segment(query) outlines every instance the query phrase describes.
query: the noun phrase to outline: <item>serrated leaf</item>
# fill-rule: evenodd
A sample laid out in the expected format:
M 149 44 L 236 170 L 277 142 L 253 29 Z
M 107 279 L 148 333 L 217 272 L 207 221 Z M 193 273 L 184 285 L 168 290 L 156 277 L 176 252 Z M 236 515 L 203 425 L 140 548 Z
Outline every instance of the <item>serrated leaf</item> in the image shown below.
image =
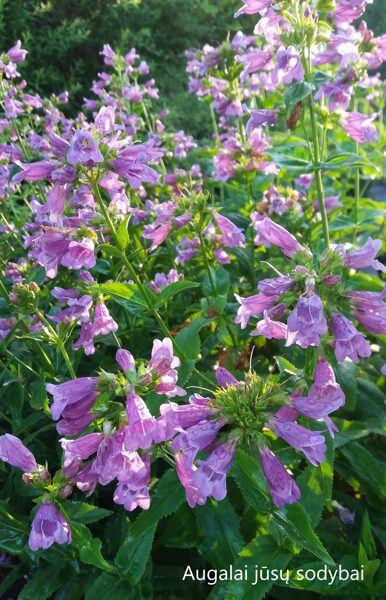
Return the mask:
M 135 600 L 135 591 L 131 590 L 127 582 L 116 576 L 115 576 L 104 573 L 98 577 L 87 591 L 86 590 L 85 600 L 105 600 L 110 597 L 114 600 Z
M 82 524 L 76 524 L 72 523 L 71 528 L 72 529 L 73 545 L 78 549 L 80 560 L 85 563 L 93 565 L 105 571 L 110 572 L 114 571 L 114 566 L 104 558 L 101 553 L 102 541 L 98 538 L 93 538 L 90 530 Z
M 266 513 L 270 512 L 273 506 L 272 501 L 266 489 L 263 484 L 264 478 L 261 467 L 258 461 L 245 452 L 239 449 L 236 454 L 230 473 L 234 478 L 242 494 L 248 503 L 256 509 L 262 512 Z
M 307 550 L 329 565 L 334 566 L 334 561 L 316 534 L 312 526 L 309 515 L 300 503 L 297 502 L 275 511 L 273 517 L 273 521 L 292 542 Z
M 185 281 L 180 281 L 174 282 L 163 288 L 161 292 L 158 296 L 156 305 L 161 306 L 174 296 L 189 289 L 199 287 L 199 283 L 191 281 L 183 280 Z
M 18 596 L 18 600 L 47 600 L 53 593 L 59 589 L 65 580 L 65 576 L 62 569 L 50 567 L 51 568 L 39 568 L 35 571 Z
M 114 256 L 118 258 L 122 258 L 122 252 L 117 248 L 116 247 L 109 244 L 99 244 L 97 250 L 101 251 L 105 253 L 109 256 L 109 255 Z
M 86 524 L 93 523 L 98 521 L 112 514 L 112 511 L 107 509 L 98 507 L 84 502 L 76 502 L 68 501 L 64 503 L 64 507 L 67 515 L 71 521 L 75 521 L 79 523 Z
M 204 506 L 197 506 L 195 510 L 198 525 L 202 538 L 199 548 L 204 555 L 215 567 L 220 569 L 234 563 L 237 556 L 244 544 L 243 539 L 239 530 L 239 518 L 227 498 L 220 502 L 213 500 L 208 500 Z
M 130 529 L 127 538 L 119 550 L 115 560 L 115 564 L 123 575 L 134 585 L 140 581 L 145 571 L 152 547 L 153 540 L 157 523 L 146 529 L 141 535 L 132 535 Z
M 237 581 L 234 579 L 228 583 L 226 589 L 225 600 L 261 600 L 274 584 L 272 576 L 266 581 L 257 581 L 255 585 L 255 571 L 256 567 L 266 566 L 271 570 L 284 570 L 293 556 L 291 552 L 278 546 L 274 539 L 270 536 L 266 535 L 260 535 L 246 546 L 240 553 L 240 557 L 234 565 L 234 569 L 241 569 L 243 573 L 246 566 L 248 577 Z
M 185 494 L 184 489 L 181 484 L 175 471 L 170 469 L 164 475 L 158 484 L 155 494 L 153 495 L 150 509 L 141 513 L 131 528 L 131 536 L 136 537 L 140 536 L 159 522 L 160 520 L 176 511 L 185 499 Z

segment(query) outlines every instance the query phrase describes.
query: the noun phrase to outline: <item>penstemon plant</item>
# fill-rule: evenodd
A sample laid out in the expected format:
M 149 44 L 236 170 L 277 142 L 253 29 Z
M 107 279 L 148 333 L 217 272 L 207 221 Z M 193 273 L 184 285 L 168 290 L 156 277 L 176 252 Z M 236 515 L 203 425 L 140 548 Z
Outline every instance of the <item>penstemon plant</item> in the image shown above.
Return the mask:
M 253 34 L 238 33 L 219 46 L 186 52 L 190 91 L 208 105 L 214 132 L 201 144 L 185 131 L 173 131 L 146 62 L 132 49 L 123 56 L 106 44 L 101 52 L 105 66 L 77 118 L 66 117 L 67 93 L 44 98 L 28 92 L 17 68 L 28 56 L 19 42 L 0 59 L 1 96 L 0 239 L 1 256 L 0 307 L 1 420 L 0 459 L 16 469 L 2 468 L 0 515 L 2 562 L 9 571 L 0 583 L 0 596 L 15 588 L 21 599 L 101 599 L 109 589 L 119 598 L 193 598 L 261 598 L 271 589 L 272 598 L 292 597 L 298 591 L 343 597 L 382 597 L 386 594 L 382 535 L 385 488 L 384 450 L 379 445 L 384 415 L 386 308 L 382 253 L 385 212 L 383 204 L 364 195 L 381 176 L 384 94 L 378 69 L 386 59 L 386 36 L 376 38 L 361 18 L 369 1 L 244 0 L 235 17 L 248 15 L 257 22 Z M 260 566 L 289 570 L 288 581 L 221 578 L 215 582 L 186 575 L 187 564 L 202 570 Z M 297 574 L 300 565 L 335 565 L 367 574 L 356 584 L 348 577 L 335 588 L 324 581 L 311 582 Z M 180 548 L 175 569 L 165 563 L 161 548 Z

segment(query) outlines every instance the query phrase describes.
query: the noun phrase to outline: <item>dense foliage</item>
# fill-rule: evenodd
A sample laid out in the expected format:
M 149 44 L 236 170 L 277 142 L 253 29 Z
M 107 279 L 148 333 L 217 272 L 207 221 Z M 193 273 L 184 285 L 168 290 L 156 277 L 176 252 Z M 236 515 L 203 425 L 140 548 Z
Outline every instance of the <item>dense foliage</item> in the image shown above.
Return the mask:
M 165 80 L 169 80 L 188 38 L 188 9 L 180 3 L 88 3 L 65 42 L 68 52 L 77 54 L 74 37 L 84 45 L 92 31 L 106 31 L 102 49 L 90 46 L 92 61 L 104 60 L 78 115 L 69 117 L 70 96 L 62 79 L 39 81 L 39 69 L 31 68 L 32 88 L 21 77 L 28 72 L 28 53 L 19 41 L 0 57 L 1 94 L 0 237 L 0 481 L 0 597 L 41 600 L 100 600 L 112 592 L 118 600 L 204 598 L 215 600 L 315 597 L 382 598 L 386 595 L 385 432 L 386 321 L 384 248 L 385 206 L 373 195 L 382 183 L 384 86 L 379 73 L 386 58 L 386 36 L 375 36 L 362 19 L 368 0 L 349 1 L 247 0 L 226 3 L 220 20 L 216 4 L 201 3 L 194 20 L 210 28 L 209 43 L 185 53 L 189 103 L 213 130 L 207 140 L 196 142 L 190 130 L 174 129 L 167 96 L 162 101 L 152 70 L 117 23 L 127 17 Z M 67 78 L 74 94 L 83 89 L 89 63 L 81 58 Z M 55 5 L 49 15 L 66 26 L 71 6 Z M 232 34 L 215 43 L 227 20 Z M 198 130 L 192 107 L 185 122 Z

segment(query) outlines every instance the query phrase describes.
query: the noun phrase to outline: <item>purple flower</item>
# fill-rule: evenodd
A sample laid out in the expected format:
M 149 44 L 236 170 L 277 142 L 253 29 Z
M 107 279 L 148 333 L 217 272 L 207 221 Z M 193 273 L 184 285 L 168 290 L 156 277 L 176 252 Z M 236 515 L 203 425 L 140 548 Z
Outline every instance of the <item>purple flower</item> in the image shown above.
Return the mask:
M 51 414 L 54 420 L 58 420 L 61 416 L 74 418 L 81 416 L 91 408 L 97 399 L 97 387 L 98 377 L 82 377 L 57 385 L 49 383 L 46 387 L 47 391 L 53 396 L 54 401 L 51 407 Z
M 0 437 L 0 460 L 1 460 L 21 469 L 24 472 L 29 472 L 37 470 L 37 464 L 33 455 L 18 438 L 10 434 L 6 433 Z
M 93 268 L 97 262 L 94 253 L 94 242 L 89 238 L 83 238 L 82 240 L 78 241 L 73 240 L 69 242 L 67 250 L 61 259 L 61 264 L 70 269 Z
M 153 345 L 151 358 L 146 369 L 150 373 L 155 372 L 158 381 L 155 390 L 159 394 L 164 394 L 170 397 L 185 395 L 186 391 L 176 385 L 177 379 L 178 377 L 176 369 L 180 364 L 180 359 L 173 354 L 173 344 L 169 337 L 162 340 L 154 340 Z M 145 380 L 147 377 L 145 374 Z
M 0 342 L 5 339 L 5 338 L 11 330 L 14 325 L 15 325 L 17 321 L 15 317 L 10 317 L 12 318 L 0 318 Z
M 314 175 L 308 174 L 301 174 L 296 180 L 295 178 L 295 183 L 300 187 L 305 189 L 309 189 L 313 183 L 314 181 Z
M 220 230 L 222 235 L 219 240 L 224 246 L 229 247 L 245 247 L 245 237 L 242 230 L 235 225 L 228 219 L 218 213 L 214 213 L 214 218 L 218 227 Z
M 175 269 L 171 269 L 167 274 L 163 273 L 155 273 L 154 280 L 149 282 L 149 286 L 158 296 L 161 292 L 163 287 L 165 287 L 180 280 L 181 276 Z
M 311 293 L 300 297 L 296 306 L 289 316 L 287 322 L 287 338 L 286 347 L 296 343 L 304 349 L 311 345 L 320 345 L 320 335 L 327 333 L 328 329 L 327 322 L 323 312 L 323 306 L 320 297 L 315 293 Z
M 324 462 L 325 458 L 326 446 L 322 432 L 318 431 L 312 431 L 292 421 L 281 419 L 280 411 L 278 411 L 277 416 L 270 419 L 268 425 L 274 432 L 277 436 L 283 438 L 288 444 L 304 453 L 306 457 L 314 466 L 318 466 L 318 462 Z
M 300 491 L 296 483 L 280 461 L 270 449 L 266 448 L 260 451 L 263 470 L 268 483 L 274 504 L 279 507 L 296 502 L 300 497 Z
M 358 362 L 360 357 L 368 358 L 371 354 L 371 349 L 369 344 L 364 335 L 359 333 L 352 322 L 340 313 L 333 313 L 331 319 L 333 332 L 335 338 L 333 344 L 336 357 L 339 362 L 344 362 L 347 356 L 354 362 Z
M 346 254 L 344 258 L 344 262 L 347 267 L 356 269 L 360 268 L 371 267 L 386 273 L 386 267 L 379 261 L 375 259 L 382 246 L 381 240 L 373 240 L 369 238 L 363 247 L 355 251 Z
M 71 164 L 81 163 L 83 165 L 91 167 L 97 163 L 103 162 L 104 158 L 98 147 L 98 144 L 91 134 L 86 131 L 77 131 L 73 136 L 67 156 L 67 161 Z
M 203 450 L 212 444 L 216 438 L 217 434 L 224 424 L 224 420 L 209 420 L 205 419 L 187 429 L 175 437 L 171 443 L 172 448 L 176 453 L 181 452 L 186 466 L 186 468 L 191 468 L 199 450 Z
M 103 47 L 102 51 L 100 53 L 104 58 L 104 63 L 109 66 L 113 64 L 113 60 L 115 59 L 116 55 L 116 54 L 112 49 L 109 44 L 104 44 Z
M 264 311 L 263 320 L 259 321 L 256 325 L 256 331 L 251 332 L 251 336 L 256 336 L 261 335 L 268 339 L 286 339 L 287 335 L 287 326 L 283 323 L 272 320 L 270 318 L 267 311 Z
M 103 302 L 97 302 L 94 312 L 94 317 L 92 327 L 93 336 L 101 335 L 107 335 L 118 330 L 118 325 L 112 318 L 106 306 Z
M 337 110 L 347 110 L 350 104 L 353 89 L 351 83 L 345 83 L 340 80 L 337 80 L 331 83 L 327 82 L 322 84 L 321 85 L 318 91 L 315 95 L 315 99 L 319 100 L 325 97 L 329 99 L 329 111 L 333 112 Z
M 285 277 L 269 278 L 262 280 L 258 283 L 258 290 L 267 296 L 284 294 L 286 292 L 292 287 L 294 281 L 291 277 L 287 277 L 283 276 Z
M 280 248 L 283 253 L 290 258 L 299 252 L 308 252 L 296 239 L 296 238 L 285 229 L 273 221 L 268 217 L 264 217 L 263 219 L 255 222 L 254 226 L 261 239 L 266 243 L 275 245 Z
M 31 181 L 37 181 L 48 178 L 52 172 L 57 166 L 57 163 L 49 160 L 44 160 L 31 163 L 24 163 L 18 162 L 17 164 L 22 170 L 11 179 L 15 183 L 19 183 L 24 180 Z
M 68 440 L 63 437 L 60 441 L 61 445 L 64 451 L 64 456 L 63 471 L 66 477 L 71 477 L 80 470 L 83 460 L 88 458 L 97 451 L 104 438 L 103 433 L 92 433 L 74 440 Z
M 9 58 L 10 58 L 12 62 L 16 63 L 23 62 L 28 54 L 28 50 L 22 49 L 20 40 L 18 40 L 14 46 L 9 49 L 6 53 Z
M 346 113 L 343 119 L 343 127 L 348 135 L 354 140 L 359 143 L 374 142 L 378 139 L 378 133 L 376 128 L 372 122 L 379 117 L 377 112 L 370 116 L 357 112 Z
M 217 380 L 218 385 L 224 388 L 228 387 L 229 386 L 234 386 L 238 387 L 239 385 L 239 381 L 226 369 L 222 367 L 218 367 L 215 372 L 216 382 Z
M 115 356 L 117 362 L 121 368 L 124 372 L 129 371 L 134 371 L 135 369 L 135 362 L 132 354 L 128 351 L 124 349 L 118 349 Z
M 262 11 L 272 4 L 272 0 L 242 0 L 244 5 L 235 13 L 234 17 L 236 18 L 243 14 L 252 15 L 258 13 Z
M 164 432 L 163 436 L 165 440 L 170 438 L 175 432 L 192 426 L 200 421 L 213 415 L 216 411 L 209 406 L 209 398 L 203 398 L 197 394 L 189 398 L 189 404 L 184 404 L 180 405 L 173 402 L 169 402 L 160 406 L 160 411 L 161 415 L 157 421 L 162 428 Z
M 126 411 L 129 423 L 127 427 L 127 434 L 125 442 L 125 447 L 129 450 L 133 451 L 139 448 L 148 449 L 152 445 L 153 441 L 158 440 L 158 437 L 162 437 L 161 430 L 156 419 L 151 414 L 143 400 L 133 391 L 128 394 L 126 405 Z
M 235 294 L 235 296 L 240 305 L 235 321 L 243 329 L 247 327 L 250 318 L 259 314 L 274 304 L 279 297 L 275 295 L 266 295 L 262 293 L 247 298 L 243 298 Z
M 373 333 L 380 334 L 386 334 L 386 304 L 383 302 L 386 295 L 386 285 L 385 288 L 382 292 L 360 292 L 353 291 L 348 294 L 350 299 L 354 305 L 354 316 L 364 328 Z
M 281 83 L 288 85 L 297 80 L 299 81 L 304 79 L 304 72 L 298 50 L 293 45 L 286 48 L 282 45 L 278 50 L 276 56 L 277 63 L 272 73 L 272 82 L 276 84 Z
M 100 135 L 104 136 L 114 131 L 115 127 L 115 112 L 113 106 L 103 106 L 99 111 L 96 117 L 94 122 L 96 130 L 100 133 Z
M 275 110 L 260 109 L 256 110 L 250 110 L 250 117 L 247 123 L 246 127 L 246 131 L 248 135 L 253 128 L 259 127 L 263 125 L 274 125 L 277 120 L 277 113 Z
M 134 160 L 127 158 L 121 156 L 111 161 L 113 167 L 117 174 L 126 179 L 133 188 L 138 189 L 143 183 L 156 184 L 159 178 L 158 173 L 153 169 L 141 161 Z
M 226 476 L 232 462 L 235 452 L 236 442 L 231 439 L 216 448 L 207 459 L 198 461 L 199 466 L 196 470 L 192 472 L 190 480 L 191 485 L 199 490 L 199 494 L 203 498 L 213 497 L 215 500 L 220 501 L 224 499 L 227 493 L 226 484 Z M 188 502 L 191 507 L 195 507 L 195 502 L 191 502 L 187 495 Z
M 63 516 L 52 503 L 46 500 L 38 509 L 33 521 L 28 543 L 31 550 L 36 551 L 41 548 L 47 549 L 54 543 L 62 544 L 71 543 L 72 539 L 71 530 L 69 524 Z
M 114 494 L 114 502 L 123 506 L 128 511 L 132 511 L 138 507 L 147 510 L 150 505 L 150 496 L 147 488 L 150 478 L 150 456 L 144 456 L 140 457 L 136 452 L 130 454 L 130 461 L 128 469 L 126 471 L 125 476 L 119 483 Z
M 335 427 L 328 415 L 344 405 L 345 401 L 345 396 L 340 386 L 336 381 L 334 372 L 330 364 L 324 359 L 320 359 L 315 370 L 314 378 L 314 382 L 305 397 L 294 395 L 291 398 L 291 404 L 297 411 L 314 420 L 323 420 L 326 424 L 332 437 L 334 437 L 334 431 Z
M 326 211 L 329 212 L 334 208 L 338 208 L 344 205 L 340 202 L 340 196 L 339 194 L 334 196 L 329 196 L 325 198 L 325 203 Z M 319 201 L 315 201 L 314 203 L 314 207 L 316 211 L 321 212 L 320 210 L 320 206 Z

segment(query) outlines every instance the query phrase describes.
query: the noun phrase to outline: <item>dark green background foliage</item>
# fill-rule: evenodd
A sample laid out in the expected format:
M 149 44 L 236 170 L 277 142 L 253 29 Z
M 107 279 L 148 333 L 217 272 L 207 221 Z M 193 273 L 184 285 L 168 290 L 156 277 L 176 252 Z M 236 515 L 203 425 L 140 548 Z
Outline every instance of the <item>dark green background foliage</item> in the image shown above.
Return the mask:
M 124 51 L 134 46 L 149 63 L 151 72 L 160 87 L 163 105 L 171 105 L 169 97 L 173 97 L 172 116 L 173 124 L 191 129 L 193 133 L 199 134 L 205 130 L 206 111 L 187 92 L 187 79 L 183 54 L 186 49 L 198 48 L 206 43 L 215 44 L 221 42 L 230 30 L 234 34 L 243 24 L 243 20 L 234 21 L 232 16 L 239 4 L 238 0 L 137 0 L 43 0 L 0 0 L 0 32 L 3 50 L 9 47 L 19 38 L 30 53 L 21 73 L 34 89 L 43 95 L 53 92 L 60 93 L 64 87 L 70 92 L 71 98 L 69 109 L 73 113 L 80 107 L 84 95 L 88 95 L 92 80 L 103 67 L 103 62 L 98 53 L 105 42 Z

